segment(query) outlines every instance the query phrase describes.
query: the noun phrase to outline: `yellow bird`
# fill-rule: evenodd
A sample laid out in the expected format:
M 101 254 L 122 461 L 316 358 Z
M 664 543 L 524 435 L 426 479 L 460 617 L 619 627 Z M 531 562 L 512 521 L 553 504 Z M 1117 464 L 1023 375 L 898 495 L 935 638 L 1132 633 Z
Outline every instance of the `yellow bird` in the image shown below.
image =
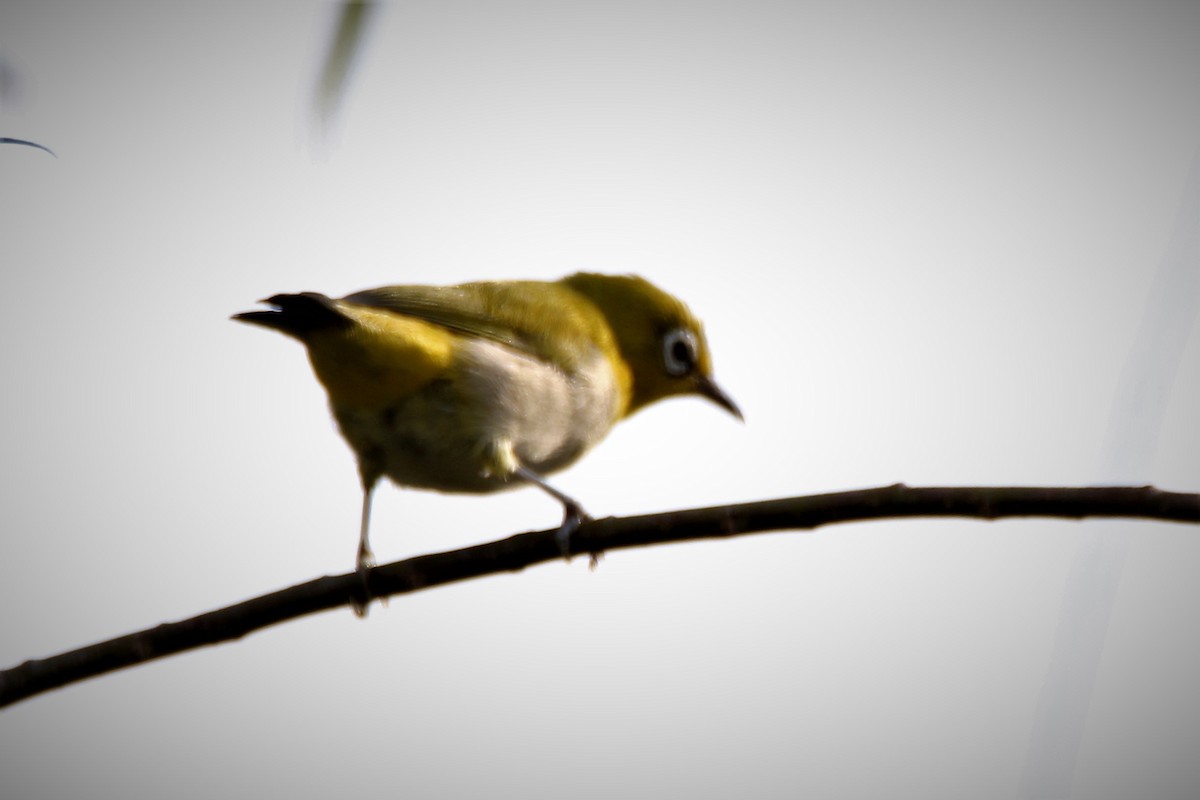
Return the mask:
M 371 496 L 383 475 L 400 485 L 449 492 L 485 493 L 532 483 L 564 505 L 564 520 L 558 540 L 566 553 L 571 532 L 587 517 L 579 503 L 549 485 L 544 476 L 570 465 L 603 438 L 614 424 L 651 403 L 671 396 L 692 394 L 706 397 L 741 419 L 739 408 L 712 379 L 710 354 L 701 323 L 682 302 L 639 277 L 579 273 L 554 282 L 524 281 L 475 282 L 452 286 L 387 286 L 332 299 L 320 293 L 279 294 L 262 301 L 275 309 L 238 313 L 233 319 L 275 329 L 304 343 L 315 373 L 328 392 L 332 413 L 358 461 L 364 496 L 356 566 L 362 573 L 374 563 L 368 539 Z

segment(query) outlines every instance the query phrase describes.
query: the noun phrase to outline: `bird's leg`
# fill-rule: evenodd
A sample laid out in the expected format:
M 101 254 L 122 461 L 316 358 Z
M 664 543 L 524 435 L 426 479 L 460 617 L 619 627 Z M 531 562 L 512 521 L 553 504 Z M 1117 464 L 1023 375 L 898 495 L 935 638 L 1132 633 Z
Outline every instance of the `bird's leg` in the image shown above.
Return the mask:
M 356 559 L 356 571 L 363 573 L 375 565 L 375 560 L 369 544 L 369 527 L 371 504 L 374 484 L 364 487 L 360 526 L 360 535 Z
M 556 538 L 560 551 L 565 558 L 570 558 L 570 537 L 580 526 L 584 522 L 591 519 L 579 502 L 556 489 L 537 474 L 522 465 L 518 464 L 512 473 L 518 477 L 537 486 L 560 502 L 564 508 L 564 517 L 562 525 L 556 532 Z
M 356 571 L 363 586 L 364 596 L 370 598 L 367 589 L 367 580 L 368 572 L 375 564 L 374 556 L 369 545 L 369 527 L 371 503 L 375 480 L 368 482 L 364 479 L 363 499 L 360 526 L 360 535 L 356 559 Z M 366 616 L 368 601 L 363 603 L 352 601 L 352 607 L 356 616 L 361 618 Z

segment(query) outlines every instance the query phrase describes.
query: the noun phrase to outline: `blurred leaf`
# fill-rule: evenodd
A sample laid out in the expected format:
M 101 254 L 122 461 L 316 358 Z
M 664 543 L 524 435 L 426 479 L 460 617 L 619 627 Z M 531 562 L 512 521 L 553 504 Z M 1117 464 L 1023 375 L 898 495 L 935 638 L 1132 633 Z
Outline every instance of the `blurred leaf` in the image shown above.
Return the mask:
M 314 110 L 322 126 L 327 127 L 332 121 L 345 94 L 347 81 L 351 66 L 362 46 L 363 37 L 376 6 L 374 2 L 352 1 L 342 3 L 336 28 L 327 53 L 314 100 Z
M 40 149 L 50 154 L 55 157 L 57 157 L 55 153 L 49 148 L 35 142 L 26 140 L 7 137 L 0 137 L 0 143 L 9 144 L 15 144 L 24 145 Z

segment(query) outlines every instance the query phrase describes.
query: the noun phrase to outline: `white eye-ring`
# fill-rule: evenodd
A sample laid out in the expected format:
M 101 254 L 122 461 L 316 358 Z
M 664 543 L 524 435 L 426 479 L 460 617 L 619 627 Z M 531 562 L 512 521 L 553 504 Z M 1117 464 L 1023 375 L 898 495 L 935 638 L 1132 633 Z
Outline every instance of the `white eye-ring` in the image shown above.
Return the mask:
M 690 330 L 682 328 L 677 328 L 668 332 L 662 337 L 663 359 L 664 368 L 668 375 L 675 377 L 679 377 L 689 374 L 695 370 L 697 359 L 697 342 L 695 334 Z

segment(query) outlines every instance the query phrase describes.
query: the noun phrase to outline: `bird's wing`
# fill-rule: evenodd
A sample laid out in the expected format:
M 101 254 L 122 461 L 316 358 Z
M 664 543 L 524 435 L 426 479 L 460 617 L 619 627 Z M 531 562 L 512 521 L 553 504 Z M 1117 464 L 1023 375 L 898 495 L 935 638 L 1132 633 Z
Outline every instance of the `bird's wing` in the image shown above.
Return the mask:
M 590 352 L 590 344 L 610 345 L 611 333 L 598 309 L 569 288 L 559 283 L 526 281 L 468 283 L 455 286 L 387 286 L 347 295 L 342 301 L 420 319 L 458 333 L 489 339 L 558 366 L 572 372 Z

